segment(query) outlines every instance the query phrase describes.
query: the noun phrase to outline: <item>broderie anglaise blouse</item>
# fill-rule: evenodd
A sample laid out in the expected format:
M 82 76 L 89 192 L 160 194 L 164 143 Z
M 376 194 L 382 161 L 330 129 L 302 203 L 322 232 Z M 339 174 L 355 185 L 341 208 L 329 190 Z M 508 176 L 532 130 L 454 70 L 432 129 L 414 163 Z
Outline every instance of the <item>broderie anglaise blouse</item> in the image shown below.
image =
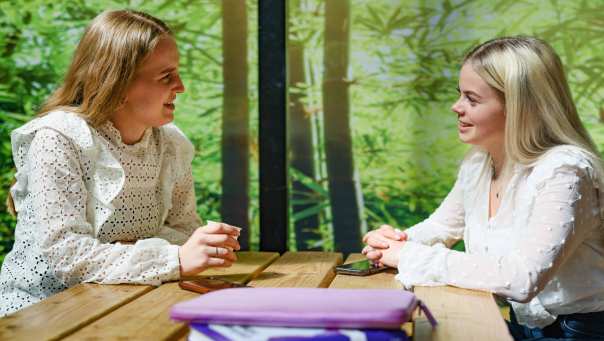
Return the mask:
M 18 215 L 14 248 L 5 258 L 0 275 L 0 315 L 4 315 L 36 302 L 80 282 L 157 284 L 179 278 L 178 244 L 182 244 L 201 222 L 197 214 L 191 169 L 193 147 L 181 131 L 172 124 L 157 128 L 148 128 L 140 142 L 133 145 L 125 145 L 118 130 L 108 121 L 95 129 L 74 113 L 55 111 L 43 117 L 35 119 L 12 133 L 13 157 L 17 168 L 16 183 L 11 189 Z M 134 244 L 120 243 L 126 241 Z

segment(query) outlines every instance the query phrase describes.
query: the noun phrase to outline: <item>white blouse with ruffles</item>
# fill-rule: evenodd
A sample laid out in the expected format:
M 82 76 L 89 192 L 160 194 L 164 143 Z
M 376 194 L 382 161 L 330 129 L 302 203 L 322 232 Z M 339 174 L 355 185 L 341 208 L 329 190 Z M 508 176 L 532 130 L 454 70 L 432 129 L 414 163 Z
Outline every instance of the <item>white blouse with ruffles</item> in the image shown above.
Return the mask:
M 604 310 L 604 245 L 602 189 L 590 161 L 580 148 L 569 146 L 558 146 L 549 151 L 532 167 L 516 166 L 496 214 L 489 219 L 488 209 L 491 173 L 491 162 L 486 153 L 477 151 L 469 155 L 463 162 L 455 185 L 438 209 L 426 220 L 408 229 L 409 240 L 401 250 L 397 277 L 407 288 L 416 285 L 439 285 L 446 284 L 465 288 L 489 291 L 509 300 L 519 322 L 530 327 L 543 327 L 555 321 L 557 315 L 600 311 Z M 462 237 L 465 243 L 466 253 L 448 249 Z
M 112 283 L 130 283 L 156 285 L 179 277 L 178 248 L 202 222 L 197 214 L 191 167 L 193 146 L 176 126 L 171 124 L 146 130 L 141 141 L 133 145 L 125 145 L 118 130 L 109 121 L 94 129 L 76 114 L 63 111 L 57 111 L 33 120 L 12 133 L 13 156 L 17 170 L 16 183 L 11 189 L 18 215 L 14 247 L 5 258 L 0 275 L 0 316 L 8 314 L 81 282 Z

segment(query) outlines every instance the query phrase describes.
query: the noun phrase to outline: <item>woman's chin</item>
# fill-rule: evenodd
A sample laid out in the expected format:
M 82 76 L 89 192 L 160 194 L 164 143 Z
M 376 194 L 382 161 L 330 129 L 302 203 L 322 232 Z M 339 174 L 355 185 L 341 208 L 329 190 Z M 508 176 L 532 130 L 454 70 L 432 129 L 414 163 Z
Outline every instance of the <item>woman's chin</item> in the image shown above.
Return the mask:
M 458 134 L 459 140 L 463 143 L 470 144 L 471 142 L 471 137 L 466 133 L 459 132 Z
M 172 112 L 169 113 L 165 112 L 164 112 L 161 118 L 157 121 L 157 125 L 153 125 L 156 127 L 159 127 L 170 123 L 173 122 L 174 118 L 174 116 Z

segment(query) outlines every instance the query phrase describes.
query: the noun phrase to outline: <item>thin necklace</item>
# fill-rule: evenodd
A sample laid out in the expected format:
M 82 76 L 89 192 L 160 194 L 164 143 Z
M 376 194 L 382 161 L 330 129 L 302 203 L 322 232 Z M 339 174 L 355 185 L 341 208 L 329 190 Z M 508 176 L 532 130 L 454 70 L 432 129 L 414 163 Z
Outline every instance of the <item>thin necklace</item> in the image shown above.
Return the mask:
M 492 182 L 494 185 L 496 178 L 497 180 L 497 176 L 494 165 L 492 165 Z M 495 195 L 498 200 L 499 198 L 499 194 L 501 189 L 499 186 L 495 192 Z

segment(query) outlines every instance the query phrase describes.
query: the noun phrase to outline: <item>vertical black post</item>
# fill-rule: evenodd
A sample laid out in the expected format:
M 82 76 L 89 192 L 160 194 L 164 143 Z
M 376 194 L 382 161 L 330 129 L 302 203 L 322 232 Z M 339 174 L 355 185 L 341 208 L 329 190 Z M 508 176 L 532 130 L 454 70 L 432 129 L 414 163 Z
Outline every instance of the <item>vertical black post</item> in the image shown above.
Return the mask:
M 258 8 L 259 26 L 259 109 L 260 193 L 260 250 L 284 252 L 287 248 L 288 206 L 286 138 L 286 7 L 286 2 L 282 0 L 260 0 Z

